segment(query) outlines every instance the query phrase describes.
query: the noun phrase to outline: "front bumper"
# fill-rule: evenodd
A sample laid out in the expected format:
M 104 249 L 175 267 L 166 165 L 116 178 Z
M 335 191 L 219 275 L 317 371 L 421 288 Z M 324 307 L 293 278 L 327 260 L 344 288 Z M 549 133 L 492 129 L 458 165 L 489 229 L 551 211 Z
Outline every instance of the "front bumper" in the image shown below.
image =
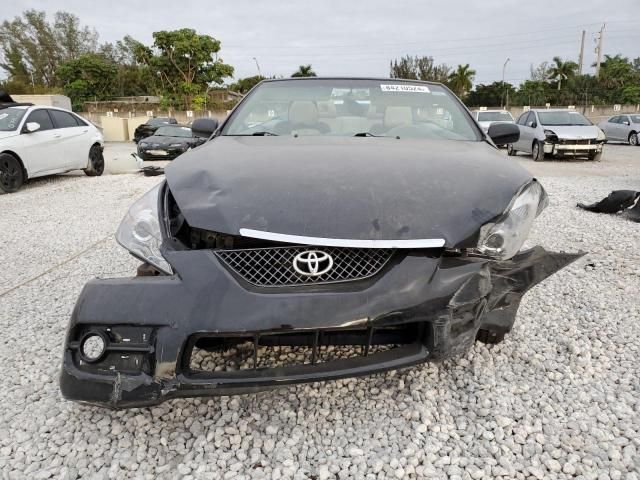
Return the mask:
M 172 160 L 176 158 L 182 154 L 186 152 L 186 149 L 179 147 L 142 147 L 138 146 L 138 156 L 144 160 Z M 165 153 L 158 153 L 163 152 Z
M 603 143 L 575 144 L 577 143 L 558 143 L 547 141 L 544 142 L 544 153 L 554 155 L 572 155 L 577 156 L 581 155 L 596 154 L 602 152 L 603 147 Z
M 430 360 L 441 360 L 464 352 L 473 344 L 479 328 L 502 334 L 511 330 L 522 295 L 530 288 L 576 259 L 583 254 L 551 253 L 538 246 L 507 261 L 491 261 L 484 258 L 429 256 L 418 252 L 402 254 L 375 278 L 331 285 L 268 289 L 251 286 L 238 279 L 208 250 L 167 252 L 166 257 L 179 275 L 92 280 L 84 287 L 71 318 L 65 345 L 60 383 L 63 395 L 69 399 L 114 408 L 154 405 L 171 398 L 249 393 L 275 386 L 363 375 L 413 365 Z M 355 338 L 355 332 L 366 332 L 369 345 L 377 332 L 400 331 L 406 324 L 415 329 L 415 337 L 398 348 L 371 354 L 363 343 L 362 354 L 350 358 L 310 364 L 247 369 L 233 372 L 193 371 L 189 363 L 191 348 L 200 337 L 240 337 L 260 341 L 274 335 L 306 335 L 318 345 L 318 338 Z M 112 349 L 99 363 L 82 362 L 79 351 L 79 338 L 88 331 L 107 332 Z

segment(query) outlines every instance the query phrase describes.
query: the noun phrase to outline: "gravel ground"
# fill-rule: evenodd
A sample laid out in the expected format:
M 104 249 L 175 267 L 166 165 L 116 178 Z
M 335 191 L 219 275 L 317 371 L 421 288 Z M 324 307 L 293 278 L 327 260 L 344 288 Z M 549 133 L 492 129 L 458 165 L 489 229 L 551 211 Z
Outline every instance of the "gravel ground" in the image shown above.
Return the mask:
M 640 148 L 634 166 L 621 176 L 541 176 L 552 203 L 538 220 L 529 243 L 559 250 L 586 250 L 589 254 L 531 291 L 524 300 L 514 329 L 501 346 L 477 345 L 464 358 L 364 378 L 289 387 L 248 396 L 177 400 L 152 408 L 116 412 L 64 402 L 58 391 L 57 378 L 65 326 L 81 287 L 89 278 L 130 275 L 138 264 L 112 240 L 116 226 L 131 202 L 159 180 L 135 175 L 117 175 L 95 178 L 68 176 L 35 181 L 16 194 L 0 196 L 2 236 L 0 286 L 0 362 L 5 367 L 0 390 L 0 470 L 3 478 L 195 478 L 311 478 L 315 479 L 354 478 L 529 478 L 640 479 L 640 226 L 620 218 L 576 210 L 576 201 L 596 201 L 613 189 L 640 188 Z

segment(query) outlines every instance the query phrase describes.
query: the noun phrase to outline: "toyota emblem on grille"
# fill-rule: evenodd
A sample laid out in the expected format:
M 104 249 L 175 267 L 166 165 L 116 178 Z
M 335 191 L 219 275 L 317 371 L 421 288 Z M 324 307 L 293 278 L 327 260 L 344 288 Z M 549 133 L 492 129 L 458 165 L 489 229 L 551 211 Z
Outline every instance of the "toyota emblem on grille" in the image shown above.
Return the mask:
M 316 250 L 311 250 L 298 253 L 293 260 L 293 266 L 296 272 L 302 275 L 307 276 L 314 277 L 322 275 L 330 271 L 333 265 L 333 260 L 332 256 L 325 252 Z

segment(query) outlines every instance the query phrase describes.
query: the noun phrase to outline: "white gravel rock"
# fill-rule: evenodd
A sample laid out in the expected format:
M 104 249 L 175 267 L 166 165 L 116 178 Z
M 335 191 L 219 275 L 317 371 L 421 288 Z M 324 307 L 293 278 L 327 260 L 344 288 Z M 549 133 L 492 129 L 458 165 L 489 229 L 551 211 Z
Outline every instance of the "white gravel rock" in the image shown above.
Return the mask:
M 490 347 L 478 343 L 464 358 L 363 378 L 288 387 L 248 396 L 174 400 L 153 408 L 113 412 L 63 401 L 58 391 L 57 378 L 66 324 L 82 286 L 89 278 L 132 275 L 138 263 L 113 240 L 113 234 L 130 203 L 161 179 L 130 175 L 91 178 L 67 176 L 35 181 L 16 194 L 0 196 L 0 219 L 3 241 L 0 257 L 5 267 L 0 274 L 0 361 L 4 367 L 0 400 L 0 478 L 150 478 L 265 478 L 450 478 L 639 479 L 640 452 L 640 226 L 617 216 L 598 215 L 575 209 L 576 201 L 596 201 L 614 189 L 640 189 L 640 149 L 637 163 L 624 177 L 541 177 L 550 197 L 550 207 L 538 218 L 528 245 L 540 244 L 552 250 L 587 251 L 587 255 L 525 295 L 514 329 L 502 344 Z

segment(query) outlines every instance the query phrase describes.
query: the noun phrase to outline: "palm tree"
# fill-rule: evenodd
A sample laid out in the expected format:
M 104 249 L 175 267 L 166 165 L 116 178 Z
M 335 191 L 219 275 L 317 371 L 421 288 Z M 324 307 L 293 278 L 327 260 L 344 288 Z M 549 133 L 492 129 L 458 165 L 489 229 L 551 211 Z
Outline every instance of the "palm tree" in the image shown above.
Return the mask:
M 469 63 L 464 65 L 459 65 L 455 71 L 449 75 L 449 87 L 460 97 L 461 97 L 471 90 L 474 77 L 475 77 L 476 71 L 470 68 Z
M 557 56 L 553 58 L 554 63 L 549 71 L 549 75 L 551 79 L 558 81 L 558 90 L 560 90 L 563 81 L 565 81 L 571 77 L 575 76 L 576 71 L 578 66 L 575 62 L 568 60 L 564 61 L 559 57 Z
M 311 65 L 310 64 L 308 65 L 300 65 L 297 71 L 292 74 L 291 77 L 316 77 L 317 75 L 313 70 Z

